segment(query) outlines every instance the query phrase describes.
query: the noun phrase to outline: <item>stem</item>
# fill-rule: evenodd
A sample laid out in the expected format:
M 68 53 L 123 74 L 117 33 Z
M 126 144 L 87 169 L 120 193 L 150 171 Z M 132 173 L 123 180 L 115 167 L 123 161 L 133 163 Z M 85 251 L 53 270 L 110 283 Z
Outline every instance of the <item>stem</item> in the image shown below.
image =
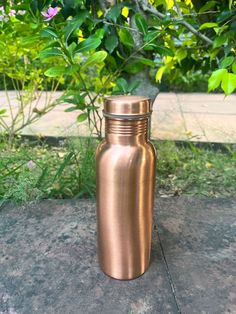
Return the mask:
M 13 113 L 11 105 L 10 97 L 9 96 L 7 87 L 5 74 L 3 74 L 4 87 L 6 95 L 9 108 L 11 117 L 12 121 L 13 119 Z
M 81 80 L 81 82 L 88 97 L 90 102 L 90 105 L 94 105 L 94 101 L 91 95 L 90 96 L 90 91 L 89 91 L 85 82 L 79 70 L 78 70 L 75 75 L 75 76 L 77 75 L 80 82 Z M 93 119 L 91 119 L 90 114 L 91 109 L 87 109 L 89 124 L 90 125 L 91 121 L 96 131 L 98 136 L 101 137 L 101 134 L 97 125 L 94 113 L 94 110 L 92 110 L 93 112 Z M 60 44 L 66 56 L 66 63 L 69 65 L 75 65 L 75 63 L 72 58 L 68 53 L 66 48 L 63 42 L 60 39 Z
M 7 87 L 5 74 L 3 75 L 4 81 L 4 87 L 7 99 L 8 105 L 10 112 L 12 122 L 11 120 L 11 125 L 12 126 L 8 127 L 8 141 L 11 146 L 14 130 L 15 120 L 12 109 L 11 104 L 10 98 L 8 92 Z
M 114 26 L 120 28 L 127 29 L 131 31 L 134 31 L 142 35 L 142 32 L 138 31 L 137 29 L 126 26 L 125 26 L 118 24 L 105 21 L 107 20 L 102 20 L 103 23 L 109 25 Z
M 179 16 L 178 20 L 174 18 L 170 19 L 174 22 L 177 22 L 183 25 L 191 32 L 198 37 L 204 41 L 209 45 L 213 45 L 213 41 L 209 38 L 196 29 L 190 24 L 186 21 L 184 20 L 180 9 L 178 5 L 177 1 L 175 1 L 175 4 L 177 12 Z M 143 11 L 151 13 L 157 16 L 161 19 L 163 19 L 167 16 L 166 15 L 160 12 L 152 6 L 149 4 L 147 0 L 139 0 L 140 6 L 142 7 Z
M 8 134 L 10 128 L 8 126 L 2 117 L 0 117 L 0 125 L 2 125 L 2 126 L 5 130 Z

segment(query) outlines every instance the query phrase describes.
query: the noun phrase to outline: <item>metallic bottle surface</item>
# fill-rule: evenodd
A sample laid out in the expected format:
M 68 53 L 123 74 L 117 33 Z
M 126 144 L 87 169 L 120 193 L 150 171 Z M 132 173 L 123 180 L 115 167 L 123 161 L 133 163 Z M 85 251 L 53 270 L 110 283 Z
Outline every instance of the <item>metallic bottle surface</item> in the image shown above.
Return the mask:
M 136 278 L 143 274 L 149 266 L 151 247 L 153 206 L 155 174 L 155 162 L 156 158 L 154 148 L 148 138 L 151 109 L 151 104 L 149 99 L 141 96 L 116 96 L 107 98 L 104 105 L 105 127 L 105 140 L 98 146 L 96 159 L 97 179 L 97 216 L 98 238 L 98 250 L 100 266 L 104 273 L 114 278 L 122 280 L 127 280 Z

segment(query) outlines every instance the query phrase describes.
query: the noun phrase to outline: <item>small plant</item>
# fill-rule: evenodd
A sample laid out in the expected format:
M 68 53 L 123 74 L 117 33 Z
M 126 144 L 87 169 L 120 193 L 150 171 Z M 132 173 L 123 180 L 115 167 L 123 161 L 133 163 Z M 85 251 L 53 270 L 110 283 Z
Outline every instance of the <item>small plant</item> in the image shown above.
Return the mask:
M 0 75 L 2 87 L 5 91 L 6 97 L 6 103 L 1 98 L 0 107 L 0 132 L 4 133 L 8 139 L 9 143 L 13 144 L 13 138 L 26 126 L 36 121 L 56 106 L 57 102 L 53 100 L 54 93 L 58 87 L 61 81 L 45 77 L 43 73 L 46 69 L 44 66 L 37 58 L 39 52 L 42 48 L 44 42 L 36 35 L 42 25 L 33 23 L 30 16 L 26 11 L 20 10 L 14 10 L 11 6 L 0 7 L 0 12 L 3 18 L 0 21 Z M 17 99 L 13 99 L 9 89 L 13 89 Z
M 89 138 L 82 139 L 70 140 L 62 143 L 59 147 L 50 147 L 44 144 L 41 146 L 30 146 L 29 142 L 22 142 L 20 139 L 11 146 L 5 144 L 4 139 L 0 145 L 1 150 L 0 155 L 0 200 L 3 202 L 9 199 L 18 202 L 25 202 L 45 198 L 61 198 L 84 197 L 93 197 L 95 192 L 95 149 L 97 144 L 96 140 Z

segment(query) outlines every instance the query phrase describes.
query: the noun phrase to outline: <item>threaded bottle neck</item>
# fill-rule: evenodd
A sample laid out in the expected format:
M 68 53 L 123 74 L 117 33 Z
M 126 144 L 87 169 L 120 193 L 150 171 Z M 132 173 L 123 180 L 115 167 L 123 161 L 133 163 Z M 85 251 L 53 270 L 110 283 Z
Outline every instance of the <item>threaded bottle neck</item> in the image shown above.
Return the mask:
M 123 138 L 129 141 L 132 141 L 132 138 L 135 142 L 137 139 L 146 141 L 148 137 L 149 118 L 148 120 L 148 118 L 136 120 L 122 120 L 109 118 L 105 118 L 105 135 L 107 140 L 110 141 L 115 142 L 119 141 L 119 139 Z

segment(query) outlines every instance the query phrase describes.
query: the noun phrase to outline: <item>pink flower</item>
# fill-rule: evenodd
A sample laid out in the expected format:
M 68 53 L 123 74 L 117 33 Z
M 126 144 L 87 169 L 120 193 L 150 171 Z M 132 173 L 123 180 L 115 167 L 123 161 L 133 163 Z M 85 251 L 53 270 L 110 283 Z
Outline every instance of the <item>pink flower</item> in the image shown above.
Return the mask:
M 45 21 L 49 21 L 50 20 L 58 13 L 59 9 L 58 7 L 52 8 L 53 7 L 49 7 L 47 11 L 40 13 L 45 17 L 46 17 Z
M 9 14 L 7 15 L 11 16 L 15 16 L 16 12 L 15 10 L 10 10 Z
M 36 164 L 31 160 L 27 162 L 27 166 L 30 170 L 34 168 L 36 165 Z
M 0 9 L 0 13 L 1 13 L 0 17 L 0 21 L 4 20 L 4 17 L 5 11 L 3 6 L 1 6 Z

